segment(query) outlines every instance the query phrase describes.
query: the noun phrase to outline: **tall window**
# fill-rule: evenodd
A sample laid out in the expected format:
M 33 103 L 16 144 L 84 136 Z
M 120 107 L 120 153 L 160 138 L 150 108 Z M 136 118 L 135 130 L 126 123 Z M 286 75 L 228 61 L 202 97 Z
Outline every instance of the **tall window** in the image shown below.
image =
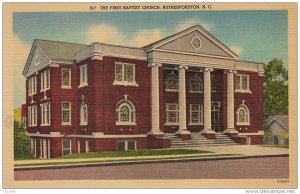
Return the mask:
M 40 105 L 41 107 L 41 126 L 49 126 L 50 124 L 50 102 L 46 103 L 44 103 Z
M 67 139 L 63 139 L 65 140 L 62 140 L 62 153 L 63 157 L 65 155 L 70 155 L 71 153 L 71 140 Z
M 88 123 L 88 109 L 87 105 L 85 101 L 84 100 L 81 104 L 80 109 L 80 125 L 87 125 Z
M 79 87 L 87 86 L 88 84 L 88 77 L 87 77 L 88 75 L 87 70 L 88 72 L 87 65 L 87 64 L 80 66 L 80 83 Z
M 238 74 L 236 75 L 235 76 L 235 91 L 238 92 L 246 92 L 250 93 L 251 91 L 250 92 L 249 81 L 249 75 L 246 75 Z
M 203 124 L 203 109 L 202 105 L 198 104 L 190 104 L 190 121 L 189 125 L 198 125 Z
M 216 85 L 216 78 L 215 74 L 212 74 L 211 77 L 211 92 L 216 92 L 217 88 Z
M 172 73 L 168 75 L 165 81 L 165 91 L 171 92 L 174 91 L 178 91 L 178 79 L 177 75 L 176 75 L 173 73 Z
M 37 106 L 35 105 L 33 106 L 28 106 L 28 125 L 31 126 L 37 126 Z
M 28 80 L 28 95 L 30 96 L 36 94 L 36 76 L 32 76 L 34 77 L 30 77 Z
M 64 88 L 71 88 L 71 70 L 69 69 L 62 69 L 61 72 L 62 72 L 61 79 L 62 82 L 61 85 L 62 83 L 61 87 Z
M 133 64 L 125 63 L 121 63 L 117 62 L 119 63 L 115 63 L 115 80 L 113 84 L 116 85 L 125 85 L 138 86 L 135 79 L 135 65 Z
M 201 78 L 195 75 L 196 76 L 191 77 L 189 81 L 189 92 L 192 93 L 202 93 L 203 91 L 203 87 Z
M 71 102 L 65 101 L 63 101 L 61 105 L 62 107 L 61 106 L 62 110 L 62 125 L 71 125 Z
M 132 102 L 126 99 L 124 100 L 122 100 L 117 103 L 116 112 L 116 125 L 135 125 L 135 108 Z
M 49 69 L 44 71 L 41 73 L 41 92 L 46 90 L 50 89 L 50 71 Z
M 173 103 L 167 103 L 166 106 L 166 125 L 178 125 L 179 123 L 179 104 Z
M 237 123 L 235 124 L 240 125 L 250 125 L 250 113 L 248 108 L 245 104 L 241 104 L 238 109 L 236 115 L 237 113 Z

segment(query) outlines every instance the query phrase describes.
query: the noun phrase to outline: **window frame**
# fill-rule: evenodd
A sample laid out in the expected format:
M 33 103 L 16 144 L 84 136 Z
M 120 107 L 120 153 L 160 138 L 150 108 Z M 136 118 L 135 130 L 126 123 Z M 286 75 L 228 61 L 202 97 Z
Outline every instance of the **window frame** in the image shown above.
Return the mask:
M 241 126 L 250 126 L 250 111 L 248 107 L 249 106 L 247 106 L 244 104 L 240 104 L 237 110 L 236 115 L 237 113 L 237 118 L 236 125 Z M 240 122 L 240 118 L 239 113 L 242 109 L 245 111 L 245 120 L 244 122 Z
M 135 140 L 118 140 L 116 143 L 116 151 L 129 151 L 128 147 L 128 143 L 130 142 L 134 142 L 134 145 L 135 143 L 134 149 L 129 149 L 132 150 L 137 150 L 137 141 Z M 118 147 L 118 143 L 124 143 L 124 150 L 119 150 Z
M 177 103 L 166 103 L 165 106 L 166 106 L 165 108 L 165 112 L 166 116 L 165 118 L 166 120 L 165 125 L 179 125 L 179 104 Z M 176 112 L 176 122 L 169 122 L 168 112 Z M 168 106 L 170 105 L 176 105 L 176 110 L 169 110 Z
M 65 156 L 64 151 L 66 150 L 64 146 L 64 141 L 69 141 L 69 154 L 65 154 L 67 155 L 71 155 L 72 153 L 72 142 L 71 144 L 72 140 L 70 139 L 63 139 L 62 142 L 62 156 Z
M 86 101 L 82 101 L 80 105 L 80 126 L 84 126 L 88 125 L 88 107 Z M 87 114 L 87 119 L 85 123 L 84 120 L 83 118 L 84 117 L 83 113 L 84 115 L 83 110 L 84 110 L 83 107 L 86 106 Z
M 35 75 L 29 78 L 28 79 L 28 96 L 34 96 L 32 95 L 36 94 L 37 86 L 37 76 Z
M 85 65 L 81 65 L 79 68 L 80 72 L 80 77 L 79 84 L 78 88 L 88 86 L 88 68 L 87 64 L 83 64 Z
M 190 115 L 189 120 L 189 125 L 202 125 L 204 124 L 203 117 L 203 105 L 201 104 L 190 104 L 189 109 L 189 117 Z M 192 108 L 193 105 L 197 105 L 198 107 L 199 118 L 199 122 L 195 123 L 196 122 L 192 122 L 192 116 L 193 112 L 197 112 L 195 111 L 193 111 Z
M 250 75 L 242 74 L 235 74 L 235 77 L 238 76 L 239 76 L 239 84 L 240 88 L 236 88 L 236 78 L 234 80 L 234 84 L 235 92 L 244 93 L 252 93 L 250 89 Z M 243 89 L 242 87 L 243 81 L 243 77 L 246 77 L 247 79 L 247 89 Z
M 31 105 L 33 106 L 28 106 L 28 125 L 29 127 L 36 126 L 37 126 L 37 105 Z
M 61 125 L 65 126 L 72 125 L 72 106 L 71 101 L 70 101 L 65 100 L 61 102 Z M 63 112 L 65 111 L 69 111 L 69 122 L 64 122 L 63 115 L 64 117 Z M 63 103 L 68 103 L 69 105 L 69 109 L 67 109 L 63 108 Z
M 115 62 L 115 75 L 113 85 L 117 85 L 130 86 L 134 86 L 138 87 L 139 86 L 136 81 L 136 64 L 130 63 L 119 62 Z M 133 75 L 133 81 L 131 81 L 125 80 L 125 66 L 132 66 L 133 70 L 132 75 L 133 73 L 132 77 Z M 117 65 L 121 65 L 122 67 L 122 72 L 121 70 L 122 76 L 122 77 L 121 81 L 120 81 L 116 79 L 117 77 Z
M 202 80 L 199 76 L 195 75 L 193 76 L 189 79 L 189 93 L 198 94 L 204 93 L 203 92 L 203 84 Z M 194 79 L 198 81 L 199 81 L 200 85 L 200 91 L 193 91 L 192 88 L 192 82 Z
M 72 82 L 71 84 L 72 80 L 72 75 L 71 77 L 72 73 L 71 69 L 67 68 L 62 68 L 61 71 L 61 88 L 64 89 L 72 89 Z M 63 82 L 63 75 L 64 71 L 69 71 L 69 85 L 64 85 Z
M 51 107 L 50 102 L 48 102 L 40 104 L 41 110 L 41 126 L 50 126 L 51 124 Z M 48 113 L 48 122 L 45 122 L 45 118 L 47 117 L 46 113 Z M 45 114 L 45 111 L 47 107 L 48 105 L 48 110 Z
M 165 82 L 164 83 L 165 92 L 179 92 L 179 82 L 178 77 L 177 75 L 173 73 L 169 73 L 166 78 Z M 176 81 L 176 89 L 170 89 L 166 86 L 168 85 L 168 80 L 172 78 L 173 80 L 173 77 Z
M 131 101 L 127 99 L 123 99 L 118 102 L 116 106 L 116 114 L 117 116 L 116 121 L 116 125 L 127 125 L 125 126 L 132 125 L 136 125 L 136 110 L 135 106 Z M 120 116 L 121 118 L 120 111 L 121 107 L 124 107 L 122 106 L 127 106 L 129 110 L 129 121 L 120 121 Z M 132 110 L 131 108 L 132 106 Z M 133 115 L 133 119 L 132 117 Z
M 40 92 L 42 92 L 46 91 L 50 89 L 50 69 L 46 69 L 48 70 L 44 70 L 43 72 L 41 72 L 40 82 L 41 86 Z

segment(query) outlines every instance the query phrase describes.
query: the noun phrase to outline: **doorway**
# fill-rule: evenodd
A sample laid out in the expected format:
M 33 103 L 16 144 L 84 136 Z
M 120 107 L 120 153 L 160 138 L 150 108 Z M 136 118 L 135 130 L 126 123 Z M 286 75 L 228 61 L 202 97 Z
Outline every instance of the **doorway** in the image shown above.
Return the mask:
M 212 101 L 211 106 L 211 125 L 212 129 L 216 132 L 220 132 L 219 115 L 220 105 L 220 101 Z

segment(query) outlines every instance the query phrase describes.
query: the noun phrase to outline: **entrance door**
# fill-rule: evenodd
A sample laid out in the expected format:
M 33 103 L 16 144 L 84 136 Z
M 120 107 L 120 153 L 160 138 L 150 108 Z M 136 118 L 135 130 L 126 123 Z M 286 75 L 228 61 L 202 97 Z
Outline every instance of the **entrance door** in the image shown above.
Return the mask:
M 214 131 L 219 132 L 220 130 L 219 120 L 219 116 L 220 102 L 218 101 L 212 101 L 211 106 L 211 126 Z

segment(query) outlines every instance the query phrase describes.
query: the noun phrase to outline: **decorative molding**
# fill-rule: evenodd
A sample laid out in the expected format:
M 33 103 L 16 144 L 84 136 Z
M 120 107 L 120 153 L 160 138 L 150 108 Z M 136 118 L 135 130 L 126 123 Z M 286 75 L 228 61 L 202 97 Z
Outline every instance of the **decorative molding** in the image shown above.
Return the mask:
M 197 35 L 197 34 L 191 39 L 190 43 L 193 49 L 195 49 L 196 52 L 201 49 L 202 45 L 202 41 L 201 40 Z M 194 45 L 196 44 L 195 41 L 199 41 L 199 46 L 195 45 L 197 46 Z
M 249 136 L 254 135 L 264 135 L 264 131 L 262 130 L 257 131 L 259 132 L 249 133 L 250 132 L 246 133 L 240 132 L 238 133 L 239 137 L 241 135 Z

